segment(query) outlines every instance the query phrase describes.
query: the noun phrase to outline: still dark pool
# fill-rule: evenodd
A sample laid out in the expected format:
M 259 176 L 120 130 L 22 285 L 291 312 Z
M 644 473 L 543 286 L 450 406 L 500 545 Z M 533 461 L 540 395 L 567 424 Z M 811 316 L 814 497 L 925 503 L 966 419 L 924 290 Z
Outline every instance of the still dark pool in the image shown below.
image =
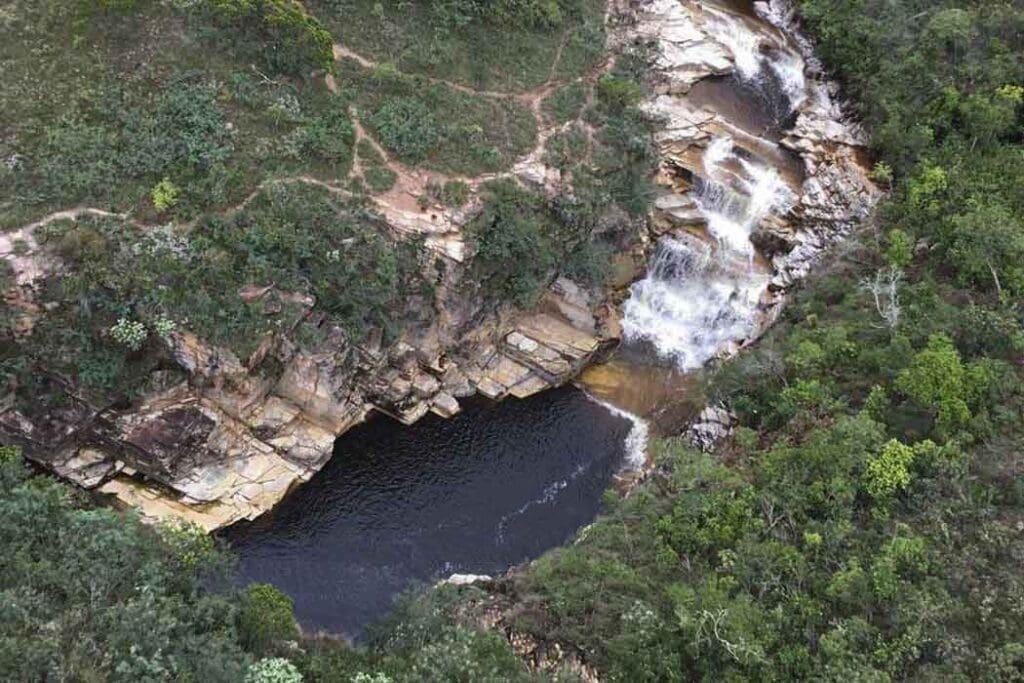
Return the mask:
M 430 582 L 454 573 L 498 573 L 571 539 L 577 529 L 593 520 L 600 507 L 602 494 L 624 458 L 624 441 L 631 425 L 573 388 L 562 388 L 522 400 L 467 402 L 462 413 L 449 421 L 430 415 L 409 428 L 381 415 L 350 431 L 336 442 L 332 460 L 309 482 L 288 496 L 278 507 L 253 522 L 233 526 L 224 533 L 238 556 L 242 580 L 273 583 L 294 598 L 297 619 L 307 629 L 358 638 L 366 625 L 384 615 L 396 595 L 417 583 Z

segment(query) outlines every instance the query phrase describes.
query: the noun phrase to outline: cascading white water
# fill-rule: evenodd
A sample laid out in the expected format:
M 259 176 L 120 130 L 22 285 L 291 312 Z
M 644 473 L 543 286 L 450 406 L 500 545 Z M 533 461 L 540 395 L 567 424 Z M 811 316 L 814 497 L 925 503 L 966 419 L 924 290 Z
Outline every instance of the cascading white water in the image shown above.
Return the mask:
M 648 341 L 660 356 L 673 360 L 682 370 L 694 369 L 754 335 L 760 305 L 771 275 L 755 263 L 751 234 L 767 216 L 785 214 L 797 198 L 774 166 L 737 146 L 732 138 L 720 135 L 711 140 L 702 156 L 702 172 L 697 172 L 693 197 L 706 222 L 709 242 L 689 234 L 661 237 L 644 278 L 634 284 L 624 308 L 623 333 L 625 341 Z M 703 30 L 731 54 L 736 76 L 762 91 L 775 116 L 786 117 L 807 99 L 803 57 L 779 33 L 755 30 L 745 18 L 704 6 L 702 14 Z
M 720 137 L 712 140 L 702 158 L 706 176 L 700 179 L 696 196 L 698 206 L 706 218 L 709 232 L 726 249 L 752 257 L 754 250 L 749 236 L 757 223 L 769 213 L 785 211 L 792 204 L 794 196 L 775 168 L 765 165 L 754 163 L 738 155 L 731 137 Z
M 769 35 L 753 31 L 742 18 L 728 13 L 714 10 L 707 10 L 712 16 L 711 22 L 714 27 L 711 32 L 715 39 L 732 54 L 737 75 L 744 81 L 767 86 L 766 81 L 770 72 L 777 79 L 779 87 L 788 100 L 791 111 L 800 105 L 806 96 L 805 64 L 802 56 L 779 39 Z
M 777 57 L 769 62 L 770 67 L 778 78 L 781 88 L 788 98 L 791 111 L 801 105 L 806 98 L 807 86 L 804 74 L 805 64 L 801 56 L 793 52 L 786 50 L 780 52 Z
M 714 246 L 694 237 L 662 238 L 649 264 L 646 276 L 634 285 L 624 308 L 623 333 L 626 341 L 649 341 L 660 356 L 671 359 L 683 370 L 698 368 L 729 346 L 750 337 L 754 330 L 758 305 L 768 281 L 768 274 L 754 266 L 750 234 L 767 215 L 787 211 L 795 198 L 775 168 L 743 158 L 730 138 L 720 137 L 709 143 L 703 158 L 705 175 L 697 184 L 696 198 L 698 207 L 706 219 L 708 232 L 718 243 Z
M 644 279 L 634 284 L 624 310 L 623 333 L 626 341 L 650 341 L 660 356 L 671 359 L 684 371 L 700 367 L 732 341 L 745 338 L 750 332 L 757 303 L 766 281 L 760 273 L 727 273 L 716 268 L 708 245 L 695 239 L 685 241 L 665 236 L 659 243 Z
M 743 80 L 750 81 L 757 79 L 761 73 L 763 58 L 761 52 L 762 37 L 745 27 L 740 18 L 724 12 L 709 9 L 705 10 L 713 17 L 714 28 L 711 32 L 715 39 L 729 50 L 732 54 L 738 76 Z

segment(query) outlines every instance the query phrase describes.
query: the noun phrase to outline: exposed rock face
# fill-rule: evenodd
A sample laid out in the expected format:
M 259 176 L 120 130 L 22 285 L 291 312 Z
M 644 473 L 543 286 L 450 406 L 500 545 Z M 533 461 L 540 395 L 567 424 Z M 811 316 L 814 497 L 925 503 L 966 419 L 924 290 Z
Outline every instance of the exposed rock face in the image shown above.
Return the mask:
M 694 423 L 690 426 L 688 436 L 695 445 L 705 452 L 713 452 L 721 442 L 731 436 L 736 419 L 735 415 L 722 406 L 708 406 L 700 414 Z
M 607 340 L 598 335 L 584 295 L 569 281 L 558 281 L 537 311 L 503 320 L 493 317 L 471 328 L 464 338 L 454 342 L 438 339 L 453 333 L 447 330 L 414 331 L 385 350 L 361 347 L 354 350 L 355 362 L 327 352 L 316 354 L 281 339 L 260 363 L 248 368 L 226 350 L 210 348 L 190 333 L 174 334 L 171 340 L 173 355 L 190 374 L 190 380 L 152 396 L 130 410 L 97 410 L 84 402 L 58 416 L 50 414 L 33 419 L 10 409 L 2 415 L 0 426 L 11 440 L 24 444 L 28 453 L 70 481 L 111 494 L 153 517 L 179 516 L 211 529 L 260 515 L 279 501 L 292 487 L 310 478 L 329 459 L 335 438 L 376 409 L 410 425 L 430 411 L 447 418 L 459 412 L 458 399 L 478 392 L 490 398 L 524 397 L 570 380 Z M 60 440 L 45 421 L 59 421 Z M 281 367 L 277 375 L 264 374 L 274 365 Z
M 790 211 L 759 220 L 749 235 L 749 257 L 725 259 L 726 267 L 760 269 L 751 287 L 763 326 L 772 319 L 781 292 L 808 272 L 816 255 L 865 217 L 876 195 L 856 159 L 861 136 L 834 103 L 835 88 L 823 81 L 805 43 L 791 31 L 791 18 L 778 7 L 758 4 L 761 15 L 786 30 L 687 0 L 648 0 L 612 8 L 610 50 L 619 51 L 639 45 L 648 47 L 654 95 L 643 107 L 656 123 L 655 140 L 662 159 L 657 178 L 661 190 L 648 223 L 637 237 L 646 248 L 619 257 L 613 292 L 594 294 L 565 279 L 556 280 L 534 311 L 483 313 L 460 281 L 468 255 L 461 230 L 480 207 L 476 198 L 463 209 L 426 212 L 379 200 L 381 213 L 397 235 L 419 235 L 445 262 L 433 312 L 386 346 L 373 329 L 359 345 L 351 346 L 339 330 L 317 349 L 304 348 L 284 335 L 267 340 L 246 360 L 184 331 L 169 335 L 169 353 L 188 379 L 167 382 L 131 408 L 100 405 L 68 386 L 68 404 L 29 416 L 10 407 L 0 413 L 0 440 L 24 444 L 27 453 L 65 478 L 112 495 L 153 518 L 180 517 L 212 529 L 261 514 L 320 469 L 329 457 L 335 438 L 376 410 L 409 425 L 430 412 L 447 418 L 459 412 L 459 399 L 478 393 L 489 398 L 524 397 L 568 381 L 619 337 L 622 290 L 631 284 L 658 240 L 668 236 L 680 244 L 705 245 L 710 256 L 720 255 L 727 237 L 715 235 L 698 190 L 709 182 L 708 153 L 716 140 L 728 139 L 733 158 L 758 160 L 778 169 L 793 197 Z M 742 79 L 761 66 L 759 55 L 769 55 L 790 70 L 780 89 L 803 83 L 787 125 L 762 131 L 756 116 L 733 104 L 724 94 L 730 87 L 744 94 Z M 0 256 L 14 266 L 18 302 L 28 334 L 36 308 L 31 296 L 33 280 L 47 275 L 28 228 L 0 237 Z M 543 143 L 512 169 L 517 180 L 550 195 L 564 189 L 565 178 L 543 163 Z M 694 426 L 694 437 L 709 444 L 729 429 L 729 421 L 715 413 Z M 736 165 L 721 164 L 715 182 L 742 190 L 745 181 Z M 718 354 L 732 351 L 757 335 L 756 331 L 713 339 Z M 290 295 L 256 287 L 238 295 L 272 303 Z M 291 301 L 308 313 L 312 301 Z M 732 78 L 718 89 L 705 83 Z

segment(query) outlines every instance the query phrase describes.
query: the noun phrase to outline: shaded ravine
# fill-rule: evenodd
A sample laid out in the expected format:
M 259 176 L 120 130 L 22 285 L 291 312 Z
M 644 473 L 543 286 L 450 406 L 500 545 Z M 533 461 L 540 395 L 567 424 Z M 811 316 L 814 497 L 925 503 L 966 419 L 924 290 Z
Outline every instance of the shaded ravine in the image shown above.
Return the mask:
M 294 598 L 296 617 L 308 632 L 320 631 L 358 639 L 366 625 L 386 614 L 397 594 L 419 583 L 433 582 L 455 573 L 496 574 L 570 540 L 580 527 L 594 520 L 613 474 L 622 466 L 632 424 L 574 388 L 565 387 L 522 400 L 468 401 L 462 414 L 446 420 L 431 414 L 409 429 L 382 415 L 351 430 L 337 441 L 333 457 L 316 476 L 255 522 L 238 524 L 222 532 L 237 554 L 241 581 L 271 582 Z

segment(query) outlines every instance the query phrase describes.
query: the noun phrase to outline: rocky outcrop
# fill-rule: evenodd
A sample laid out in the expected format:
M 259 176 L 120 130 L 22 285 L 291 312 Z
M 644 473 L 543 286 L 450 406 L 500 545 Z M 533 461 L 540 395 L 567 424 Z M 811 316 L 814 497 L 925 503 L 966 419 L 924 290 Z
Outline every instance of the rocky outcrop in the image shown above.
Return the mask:
M 705 452 L 713 452 L 725 440 L 731 436 L 736 420 L 736 415 L 721 405 L 705 407 L 689 428 L 688 435 L 693 444 Z
M 486 316 L 482 321 L 467 323 L 453 314 L 412 329 L 386 348 L 374 334 L 359 346 L 347 350 L 341 342 L 318 351 L 299 347 L 284 336 L 264 346 L 244 363 L 228 350 L 211 347 L 189 332 L 175 332 L 167 339 L 170 354 L 189 377 L 127 409 L 95 406 L 85 397 L 77 397 L 70 407 L 29 413 L 11 409 L 0 414 L 4 440 L 22 444 L 30 456 L 72 482 L 108 494 L 154 518 L 179 517 L 212 529 L 255 517 L 274 506 L 293 487 L 309 479 L 329 459 L 335 438 L 376 410 L 409 425 L 431 412 L 446 418 L 459 413 L 459 399 L 478 393 L 495 400 L 510 396 L 521 398 L 568 381 L 611 340 L 599 332 L 590 295 L 568 280 L 557 280 L 534 312 Z M 457 304 L 443 307 L 451 314 Z
M 864 138 L 858 126 L 842 111 L 836 85 L 828 81 L 805 41 L 795 30 L 792 15 L 777 3 L 753 3 L 757 17 L 693 0 L 645 0 L 623 6 L 624 17 L 614 38 L 619 50 L 637 50 L 648 59 L 652 93 L 641 106 L 655 124 L 655 140 L 661 160 L 656 180 L 659 187 L 646 244 L 653 255 L 647 276 L 634 286 L 623 324 L 627 339 L 647 342 L 686 371 L 732 354 L 756 339 L 775 320 L 788 288 L 807 275 L 821 252 L 865 220 L 879 195 L 862 165 Z

